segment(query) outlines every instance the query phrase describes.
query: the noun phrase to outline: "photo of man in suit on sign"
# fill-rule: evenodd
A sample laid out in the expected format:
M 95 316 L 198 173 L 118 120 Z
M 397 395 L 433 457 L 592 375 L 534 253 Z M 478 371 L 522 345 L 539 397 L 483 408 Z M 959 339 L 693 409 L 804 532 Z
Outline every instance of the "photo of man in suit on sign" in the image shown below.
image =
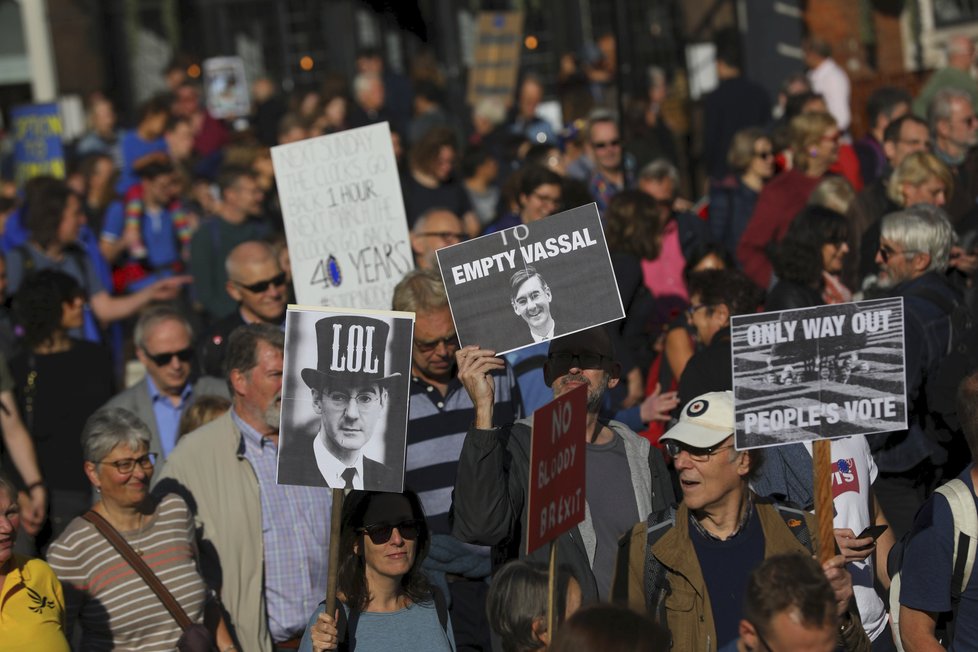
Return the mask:
M 390 384 L 400 373 L 385 374 L 387 345 L 390 327 L 386 322 L 366 316 L 330 316 L 316 322 L 318 361 L 316 368 L 302 368 L 301 377 L 311 393 L 313 411 L 319 416 L 319 429 L 305 455 L 291 461 L 306 467 L 289 469 L 289 474 L 304 481 L 321 476 L 324 485 L 333 488 L 344 488 L 391 491 L 402 485 L 402 473 L 363 454 L 364 447 L 375 437 L 384 437 L 387 411 L 390 401 Z

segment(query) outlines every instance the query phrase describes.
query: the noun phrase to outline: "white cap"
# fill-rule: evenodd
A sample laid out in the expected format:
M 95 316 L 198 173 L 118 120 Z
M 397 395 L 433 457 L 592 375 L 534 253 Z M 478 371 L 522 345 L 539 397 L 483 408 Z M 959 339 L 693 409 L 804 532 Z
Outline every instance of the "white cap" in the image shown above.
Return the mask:
M 695 448 L 707 448 L 717 445 L 733 434 L 735 427 L 732 390 L 704 394 L 689 402 L 683 410 L 678 423 L 659 439 L 664 440 L 672 439 Z

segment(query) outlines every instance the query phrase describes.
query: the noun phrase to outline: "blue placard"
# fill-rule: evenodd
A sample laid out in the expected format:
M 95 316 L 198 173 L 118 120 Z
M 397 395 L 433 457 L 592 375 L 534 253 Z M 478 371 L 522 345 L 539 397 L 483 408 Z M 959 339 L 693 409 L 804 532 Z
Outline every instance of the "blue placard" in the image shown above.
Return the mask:
M 60 178 L 65 178 L 64 152 L 62 142 L 62 126 L 58 105 L 54 103 L 19 106 L 11 110 L 11 124 L 14 143 L 15 180 L 20 189 L 25 182 L 34 177 L 45 175 Z

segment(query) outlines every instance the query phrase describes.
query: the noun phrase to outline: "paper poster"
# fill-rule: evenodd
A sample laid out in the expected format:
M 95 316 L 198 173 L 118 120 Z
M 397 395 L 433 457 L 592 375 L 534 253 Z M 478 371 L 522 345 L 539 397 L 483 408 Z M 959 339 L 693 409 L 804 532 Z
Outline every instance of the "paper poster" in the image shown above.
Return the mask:
M 271 151 L 287 238 L 297 299 L 300 304 L 386 310 L 391 306 L 394 287 L 414 265 L 400 183 L 387 122 L 274 147 Z
M 903 299 L 892 298 L 731 317 L 736 448 L 740 449 L 847 436 L 888 432 L 907 428 L 903 316 Z
M 278 484 L 400 492 L 403 488 L 414 314 L 388 311 L 356 311 L 290 306 L 287 311 L 278 466 Z
M 244 62 L 239 56 L 207 58 L 203 63 L 206 104 L 209 113 L 217 119 L 240 117 L 246 117 L 250 112 L 250 92 L 245 72 Z
M 16 107 L 11 110 L 11 126 L 10 133 L 14 146 L 14 173 L 16 183 L 19 189 L 29 180 L 38 176 L 50 176 L 61 179 L 65 178 L 65 166 L 62 139 L 62 125 L 58 105 L 54 103 L 46 104 L 27 105 Z
M 436 252 L 459 339 L 462 345 L 474 344 L 501 354 L 622 318 L 624 312 L 601 223 L 594 203 L 539 220 L 441 249 Z
M 528 497 L 527 538 L 527 555 L 584 520 L 586 471 L 585 458 L 587 410 L 587 387 L 580 386 L 533 412 Z
M 500 12 L 479 12 L 475 41 L 474 64 L 469 74 L 467 101 L 470 106 L 474 106 L 484 99 L 495 99 L 507 108 L 511 106 L 515 96 L 519 69 L 520 55 L 523 45 L 523 13 L 518 11 Z

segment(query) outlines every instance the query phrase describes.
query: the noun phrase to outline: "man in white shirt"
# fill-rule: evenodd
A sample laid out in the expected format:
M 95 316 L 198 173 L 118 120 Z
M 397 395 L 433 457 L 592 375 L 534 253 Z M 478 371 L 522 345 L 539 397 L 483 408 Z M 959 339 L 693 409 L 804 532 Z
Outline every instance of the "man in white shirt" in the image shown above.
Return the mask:
M 830 113 L 836 120 L 840 129 L 844 132 L 848 130 L 851 122 L 850 97 L 850 81 L 845 71 L 833 60 L 831 47 L 825 41 L 815 38 L 809 38 L 803 45 L 804 62 L 809 69 L 808 75 L 813 91 L 821 95 L 825 98 Z

